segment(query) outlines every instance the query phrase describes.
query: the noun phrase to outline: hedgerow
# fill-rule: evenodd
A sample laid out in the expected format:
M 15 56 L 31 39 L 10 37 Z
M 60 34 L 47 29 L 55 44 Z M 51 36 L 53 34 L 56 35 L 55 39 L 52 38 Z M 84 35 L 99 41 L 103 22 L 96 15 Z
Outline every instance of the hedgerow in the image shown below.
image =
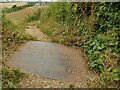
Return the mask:
M 63 2 L 59 3 L 50 3 L 47 7 L 41 15 L 41 13 L 39 9 L 40 14 L 34 14 L 34 17 L 39 17 L 39 18 L 35 20 L 38 20 L 38 27 L 39 27 L 46 22 L 48 23 L 48 27 L 51 27 L 49 28 L 45 28 L 47 29 L 42 31 L 54 39 L 54 38 L 58 37 L 57 42 L 63 43 L 69 45 L 73 45 L 84 48 L 88 57 L 88 64 L 90 68 L 91 69 L 96 71 L 100 77 L 98 81 L 99 83 L 93 85 L 97 85 L 100 87 L 118 87 L 118 83 L 120 79 L 119 77 L 120 71 L 119 58 L 120 48 L 119 39 L 120 31 L 119 27 L 120 19 L 120 11 L 119 9 L 120 5 L 119 3 L 109 2 L 95 3 L 69 2 Z M 60 32 L 60 31 L 58 27 L 62 26 L 61 25 L 66 28 Z M 71 37 L 76 39 L 73 40 L 69 40 L 65 38 L 72 38 Z M 49 24 L 48 21 L 49 18 L 53 18 Z M 53 25 L 50 23 L 54 22 L 58 24 Z M 94 5 L 94 7 L 92 10 L 92 5 Z M 43 28 L 44 27 L 40 28 L 42 30 Z

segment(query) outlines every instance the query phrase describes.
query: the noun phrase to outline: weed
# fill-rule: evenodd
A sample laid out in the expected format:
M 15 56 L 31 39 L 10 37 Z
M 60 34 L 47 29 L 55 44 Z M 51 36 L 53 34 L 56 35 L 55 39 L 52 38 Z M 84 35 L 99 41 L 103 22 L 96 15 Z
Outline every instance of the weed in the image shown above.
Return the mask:
M 2 87 L 5 88 L 15 88 L 17 83 L 19 83 L 20 79 L 23 77 L 24 73 L 22 73 L 22 71 L 18 69 L 12 69 L 6 66 L 5 62 L 6 60 L 17 47 L 18 46 L 22 43 L 26 41 L 26 40 L 30 40 L 33 39 L 31 36 L 21 33 L 17 31 L 16 32 L 16 28 L 17 28 L 19 27 L 13 24 L 15 23 L 10 22 L 12 21 L 7 20 L 4 14 L 3 13 L 2 20 L 2 64 L 3 62 L 2 69 Z
M 17 69 L 12 69 L 5 66 L 3 66 L 2 69 L 2 87 L 5 88 L 16 88 L 15 84 L 16 85 L 19 81 L 20 83 L 21 78 L 25 75 L 21 70 Z

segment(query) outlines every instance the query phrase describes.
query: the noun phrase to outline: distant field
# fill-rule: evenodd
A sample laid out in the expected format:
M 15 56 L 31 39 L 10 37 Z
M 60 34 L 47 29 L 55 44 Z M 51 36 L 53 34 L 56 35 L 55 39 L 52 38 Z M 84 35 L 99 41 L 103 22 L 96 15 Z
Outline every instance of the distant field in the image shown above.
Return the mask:
M 0 3 L 0 7 L 5 8 L 10 8 L 14 5 L 21 6 L 27 4 L 27 2 L 15 2 L 13 3 Z
M 17 11 L 13 13 L 10 13 L 6 15 L 9 20 L 14 21 L 14 23 L 19 23 L 26 19 L 28 16 L 33 14 L 36 10 L 36 8 L 34 7 L 30 7 L 23 9 L 24 10 Z
M 24 9 L 11 13 L 6 14 L 6 18 L 12 22 L 13 23 L 15 24 L 13 25 L 17 25 L 17 26 L 16 30 L 20 32 L 21 33 L 23 33 L 25 29 L 25 27 L 27 23 L 26 21 L 27 17 L 33 14 L 34 14 L 34 13 L 37 9 L 37 7 L 35 6 L 31 7 L 28 7 Z

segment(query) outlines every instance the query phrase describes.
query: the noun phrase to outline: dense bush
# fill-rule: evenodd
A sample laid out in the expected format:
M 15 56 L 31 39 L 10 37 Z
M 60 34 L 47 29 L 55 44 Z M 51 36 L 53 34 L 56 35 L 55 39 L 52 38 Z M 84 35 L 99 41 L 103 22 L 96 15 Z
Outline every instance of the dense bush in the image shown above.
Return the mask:
M 120 74 L 120 66 L 118 65 L 119 59 L 120 48 L 119 44 L 120 26 L 119 28 L 120 14 L 120 9 L 119 11 L 120 4 L 112 2 L 94 3 L 94 9 L 93 7 L 94 15 L 93 17 L 92 14 L 92 3 L 68 2 L 63 2 L 61 3 L 51 3 L 51 4 L 47 6 L 47 10 L 44 10 L 44 13 L 40 14 L 40 16 L 37 14 L 40 19 L 39 25 L 40 25 L 50 18 L 52 17 L 53 18 L 57 21 L 55 22 L 63 25 L 63 27 L 68 27 L 59 34 L 59 36 L 62 37 L 62 41 L 59 37 L 58 41 L 59 43 L 59 41 L 65 44 L 71 45 L 75 45 L 81 47 L 83 47 L 89 59 L 88 64 L 90 68 L 94 70 L 100 74 L 100 81 L 102 81 L 102 85 L 104 81 L 104 87 L 109 87 L 110 85 L 114 87 L 116 84 L 120 79 L 118 75 Z M 73 41 L 70 40 L 65 40 L 65 37 L 71 36 L 70 35 L 74 38 L 78 38 Z M 53 29 L 54 28 L 50 29 L 47 29 L 46 33 Z M 55 32 L 55 31 L 54 29 L 53 32 L 50 34 L 54 35 L 56 34 L 51 34 Z M 57 24 L 55 27 L 59 27 Z M 91 29 L 92 26 L 92 31 Z M 58 31 L 57 29 L 55 30 Z M 54 36 L 52 37 L 55 38 Z

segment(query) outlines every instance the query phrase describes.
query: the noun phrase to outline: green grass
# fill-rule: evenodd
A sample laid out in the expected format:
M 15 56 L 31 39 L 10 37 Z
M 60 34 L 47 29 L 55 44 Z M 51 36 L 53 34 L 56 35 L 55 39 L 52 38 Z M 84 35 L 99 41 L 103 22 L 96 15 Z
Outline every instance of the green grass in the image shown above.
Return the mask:
M 3 16 L 2 23 L 2 28 L 3 26 L 2 31 L 2 40 L 3 40 L 2 44 L 3 50 L 2 48 L 3 52 L 2 53 L 4 58 L 4 54 L 6 56 L 7 55 L 16 49 L 17 46 L 24 42 L 28 40 L 32 40 L 33 38 L 25 33 L 25 28 L 24 27 L 22 28 L 13 24 L 13 23 L 8 20 Z M 21 30 L 22 29 L 24 30 Z
M 22 73 L 24 72 L 19 69 L 12 69 L 8 67 L 4 66 L 2 68 L 2 87 L 5 88 L 16 88 L 16 86 L 21 80 L 25 75 L 25 73 Z
M 16 49 L 20 44 L 21 46 L 21 43 L 23 43 L 29 40 L 34 40 L 34 38 L 29 35 L 28 36 L 25 32 L 25 27 L 17 26 L 19 25 L 14 25 L 14 23 L 7 19 L 6 18 L 4 14 L 3 13 L 2 20 L 2 87 L 5 88 L 15 88 L 16 86 L 20 81 L 24 75 L 24 74 L 21 70 L 17 69 L 13 69 L 8 67 L 7 68 L 6 61 Z
M 20 70 L 19 69 L 15 69 L 9 68 L 6 64 L 6 60 L 8 60 L 13 53 L 17 48 L 18 46 L 27 41 L 31 40 L 35 40 L 35 38 L 25 33 L 27 32 L 25 31 L 27 23 L 28 23 L 26 19 L 28 16 L 33 14 L 34 11 L 35 13 L 35 8 L 37 8 L 25 6 L 22 6 L 18 7 L 14 7 L 17 9 L 10 9 L 14 11 L 10 11 L 13 13 L 5 13 L 3 12 L 7 12 L 3 10 L 2 19 L 2 65 L 3 63 L 2 72 L 2 87 L 5 88 L 16 88 L 16 86 L 20 81 L 25 74 L 26 73 L 24 73 Z

